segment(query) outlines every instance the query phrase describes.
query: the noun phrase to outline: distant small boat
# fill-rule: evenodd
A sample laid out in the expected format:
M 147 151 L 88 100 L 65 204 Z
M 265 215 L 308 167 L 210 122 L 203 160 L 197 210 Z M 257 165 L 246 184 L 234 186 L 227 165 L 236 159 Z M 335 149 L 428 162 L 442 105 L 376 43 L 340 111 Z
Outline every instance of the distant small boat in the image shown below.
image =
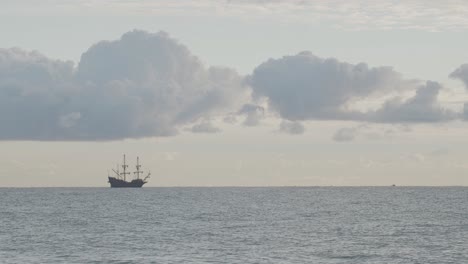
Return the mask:
M 130 172 L 127 172 L 128 165 L 126 165 L 126 162 L 125 155 L 123 155 L 123 164 L 122 166 L 123 172 L 119 172 L 118 166 L 117 165 L 117 170 L 111 169 L 115 173 L 115 177 L 108 175 L 108 182 L 110 183 L 110 187 L 115 188 L 139 188 L 143 186 L 143 185 L 148 182 L 146 181 L 150 176 L 151 172 L 148 172 L 147 176 L 142 179 L 141 180 L 140 175 L 144 172 L 140 170 L 141 166 L 139 163 L 139 157 L 137 157 L 137 161 L 136 170 L 134 173 L 135 174 L 135 178 L 133 180 L 129 181 L 126 180 L 126 176 L 130 174 Z

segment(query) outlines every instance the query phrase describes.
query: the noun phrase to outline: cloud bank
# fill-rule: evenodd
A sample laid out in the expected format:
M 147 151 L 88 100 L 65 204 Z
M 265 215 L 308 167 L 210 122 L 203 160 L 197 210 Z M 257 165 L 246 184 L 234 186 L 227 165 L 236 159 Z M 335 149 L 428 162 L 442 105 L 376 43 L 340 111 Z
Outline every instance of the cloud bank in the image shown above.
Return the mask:
M 283 120 L 278 131 L 291 134 L 302 134 L 305 130 L 303 122 L 310 120 L 347 120 L 360 122 L 400 124 L 445 122 L 456 119 L 468 119 L 468 103 L 461 114 L 441 107 L 437 96 L 443 88 L 438 82 L 407 80 L 390 67 L 369 67 L 366 63 L 351 64 L 332 58 L 320 58 L 308 52 L 268 60 L 261 64 L 248 76 L 241 76 L 233 69 L 226 67 L 206 67 L 184 46 L 162 31 L 156 34 L 134 30 L 113 41 L 101 41 L 84 52 L 78 65 L 68 61 L 53 60 L 35 51 L 30 52 L 19 49 L 0 49 L 0 140 L 109 140 L 176 135 L 181 128 L 191 126 L 186 131 L 197 133 L 215 133 L 221 131 L 209 121 L 224 116 L 224 122 L 234 124 L 238 118 L 243 118 L 243 126 L 258 126 L 268 113 L 272 113 Z M 357 110 L 352 105 L 368 98 L 376 98 L 382 101 L 377 109 Z M 464 82 L 468 90 L 468 67 L 465 63 L 449 75 Z M 354 139 L 352 130 L 341 130 L 335 136 L 336 141 L 345 141 Z M 409 92 L 414 92 L 409 98 L 400 95 Z
M 36 52 L 26 52 L 18 49 L 0 50 L 0 121 L 2 125 L 0 139 L 65 140 L 106 140 L 155 136 L 167 136 L 176 134 L 180 126 L 194 122 L 202 117 L 237 108 L 236 101 L 241 99 L 245 90 L 242 84 L 242 78 L 232 69 L 221 67 L 205 68 L 202 63 L 183 46 L 163 32 L 153 34 L 141 31 L 133 31 L 125 34 L 117 41 L 103 41 L 94 45 L 82 55 L 80 62 L 75 69 L 72 63 L 52 60 Z

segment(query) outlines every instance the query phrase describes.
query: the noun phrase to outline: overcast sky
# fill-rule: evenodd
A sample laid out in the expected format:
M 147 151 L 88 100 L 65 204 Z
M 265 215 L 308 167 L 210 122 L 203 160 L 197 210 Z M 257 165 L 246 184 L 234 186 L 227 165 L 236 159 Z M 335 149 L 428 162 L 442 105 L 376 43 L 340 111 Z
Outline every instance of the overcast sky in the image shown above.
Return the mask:
M 466 1 L 297 1 L 293 0 L 251 1 L 237 0 L 161 1 L 42 1 L 40 5 L 30 0 L 0 1 L 0 186 L 107 186 L 107 172 L 120 162 L 124 152 L 132 162 L 139 155 L 144 168 L 153 172 L 148 186 L 221 186 L 438 185 L 468 185 L 467 137 L 468 125 L 468 6 Z

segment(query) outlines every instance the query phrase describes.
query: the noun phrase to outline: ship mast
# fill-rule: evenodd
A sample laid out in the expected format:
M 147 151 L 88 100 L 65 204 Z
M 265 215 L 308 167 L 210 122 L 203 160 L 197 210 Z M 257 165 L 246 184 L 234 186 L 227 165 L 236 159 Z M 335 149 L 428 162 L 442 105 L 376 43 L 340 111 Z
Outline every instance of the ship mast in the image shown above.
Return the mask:
M 126 165 L 125 160 L 126 162 L 125 157 L 125 153 L 123 156 L 123 166 L 122 164 L 123 172 L 120 174 L 123 175 L 124 179 L 125 182 L 126 178 L 126 175 L 129 174 L 130 174 L 130 172 L 126 172 L 126 167 L 127 169 L 128 165 Z
M 141 173 L 142 173 L 144 172 L 140 170 L 141 166 L 139 163 L 139 158 L 137 155 L 137 160 L 136 171 L 133 173 L 137 175 L 137 179 L 139 179 L 140 172 Z

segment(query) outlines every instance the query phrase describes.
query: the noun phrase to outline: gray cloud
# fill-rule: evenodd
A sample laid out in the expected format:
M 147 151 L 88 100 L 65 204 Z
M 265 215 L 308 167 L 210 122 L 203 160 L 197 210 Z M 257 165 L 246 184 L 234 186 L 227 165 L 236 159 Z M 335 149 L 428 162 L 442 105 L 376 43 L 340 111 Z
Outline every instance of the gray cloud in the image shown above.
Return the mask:
M 73 74 L 73 63 L 49 59 L 37 52 L 27 52 L 16 48 L 14 49 L 0 49 L 0 139 L 30 139 L 34 140 L 49 139 L 67 134 L 66 126 L 72 124 L 64 119 L 74 111 L 67 112 L 66 107 L 68 101 L 75 90 L 71 81 Z
M 352 141 L 358 138 L 362 138 L 368 140 L 389 140 L 398 134 L 405 133 L 409 132 L 407 125 L 381 124 L 377 124 L 363 123 L 350 127 L 346 127 L 338 129 L 335 133 L 332 138 L 334 141 L 341 142 L 347 142 Z
M 300 122 L 296 121 L 283 120 L 280 124 L 280 126 L 279 131 L 284 133 L 296 135 L 302 134 L 305 132 L 305 128 L 304 127 Z
M 18 49 L 0 50 L 0 121 L 2 125 L 0 132 L 0 139 L 53 140 L 108 140 L 132 137 L 165 136 L 176 134 L 179 126 L 191 123 L 203 117 L 207 117 L 215 112 L 230 111 L 238 107 L 238 101 L 243 102 L 244 90 L 241 77 L 233 69 L 217 67 L 205 68 L 199 60 L 190 53 L 188 49 L 164 33 L 151 34 L 143 31 L 132 31 L 123 35 L 121 39 L 114 41 L 103 41 L 94 45 L 82 55 L 80 63 L 75 69 L 72 63 L 52 60 L 36 52 L 26 52 Z
M 234 124 L 237 123 L 237 116 L 233 114 L 230 114 L 228 115 L 223 118 L 223 122 L 230 124 Z
M 439 83 L 430 81 L 429 81 L 424 85 L 420 86 L 416 91 L 414 97 L 404 100 L 397 98 L 387 101 L 375 114 L 375 121 L 380 122 L 398 123 L 439 122 L 453 120 L 458 116 L 453 112 L 443 108 L 438 104 L 437 99 L 438 94 L 442 87 Z
M 336 132 L 333 137 L 333 140 L 340 142 L 346 142 L 353 141 L 357 135 L 358 129 L 359 128 L 352 127 L 350 128 L 342 128 L 337 131 Z
M 220 129 L 216 127 L 211 123 L 207 121 L 204 121 L 200 123 L 193 126 L 192 127 L 190 130 L 191 132 L 196 133 L 217 133 L 221 131 Z
M 267 98 L 271 109 L 277 112 L 282 118 L 290 120 L 351 120 L 358 121 L 404 123 L 413 122 L 438 122 L 451 120 L 457 117 L 454 113 L 442 108 L 437 101 L 437 96 L 441 87 L 439 83 L 429 81 L 424 85 L 417 86 L 415 81 L 402 79 L 400 74 L 389 67 L 383 67 L 371 68 L 363 63 L 355 65 L 338 61 L 334 58 L 324 59 L 315 56 L 308 52 L 303 52 L 293 56 L 288 56 L 278 59 L 271 59 L 257 67 L 248 79 L 248 83 L 252 86 L 254 96 Z M 407 90 L 416 90 L 416 95 L 406 101 L 399 98 L 390 100 L 384 103 L 381 109 L 375 111 L 361 112 L 349 110 L 349 104 L 361 99 L 379 96 Z
M 237 115 L 246 115 L 246 117 L 243 123 L 244 126 L 257 126 L 260 122 L 260 120 L 264 118 L 265 112 L 264 108 L 260 106 L 252 104 L 244 104 L 242 108 L 237 112 Z
M 363 63 L 355 65 L 339 61 L 333 58 L 323 59 L 306 52 L 267 61 L 258 66 L 250 76 L 244 77 L 227 67 L 206 67 L 185 47 L 163 32 L 153 34 L 142 31 L 133 31 L 125 34 L 118 40 L 98 42 L 87 50 L 76 67 L 72 62 L 51 59 L 37 52 L 29 52 L 19 49 L 0 49 L 0 140 L 107 140 L 176 135 L 180 128 L 197 123 L 189 130 L 195 133 L 206 132 L 211 133 L 220 131 L 207 122 L 213 116 L 225 116 L 224 122 L 235 123 L 239 116 L 245 117 L 244 126 L 257 126 L 265 115 L 263 107 L 253 103 L 266 99 L 269 110 L 277 113 L 284 120 L 280 126 L 280 131 L 293 134 L 303 134 L 304 128 L 300 120 L 346 120 L 381 123 L 441 122 L 463 117 L 468 120 L 468 103 L 461 115 L 440 107 L 437 97 L 442 87 L 439 83 L 429 81 L 422 85 L 418 82 L 403 79 L 400 74 L 389 67 L 370 67 Z M 395 98 L 384 102 L 379 109 L 362 112 L 350 109 L 350 104 L 357 101 L 408 90 L 416 92 L 410 99 Z M 468 65 L 462 65 L 449 76 L 463 80 L 468 87 Z M 345 129 L 335 135 L 337 141 L 352 138 L 352 131 Z
M 465 85 L 465 86 L 468 90 L 468 64 L 463 64 L 449 75 L 449 77 L 456 79 L 460 79 Z
M 464 103 L 463 111 L 461 115 L 461 118 L 466 121 L 468 120 L 468 103 Z
M 363 98 L 374 94 L 386 92 L 401 86 L 403 82 L 400 75 L 389 67 L 370 68 L 364 63 L 354 65 L 337 61 L 333 58 L 323 59 L 315 56 L 308 52 L 302 52 L 293 56 L 288 56 L 278 59 L 271 59 L 257 67 L 249 78 L 249 83 L 252 87 L 255 97 L 263 96 L 267 98 L 272 109 L 277 111 L 281 117 L 291 120 L 324 119 L 352 119 L 350 113 L 343 110 L 344 105 L 354 99 Z
M 468 64 L 462 64 L 454 71 L 449 75 L 449 77 L 461 80 L 464 84 L 466 89 L 468 90 Z M 467 119 L 468 121 L 468 103 L 464 103 L 464 105 L 463 110 L 461 114 L 461 118 L 466 121 Z
M 454 79 L 458 79 L 462 81 L 464 84 L 466 89 L 468 90 L 468 64 L 462 64 L 448 76 Z M 464 106 L 463 111 L 461 115 L 462 119 L 467 120 L 468 120 L 468 103 L 465 103 Z

